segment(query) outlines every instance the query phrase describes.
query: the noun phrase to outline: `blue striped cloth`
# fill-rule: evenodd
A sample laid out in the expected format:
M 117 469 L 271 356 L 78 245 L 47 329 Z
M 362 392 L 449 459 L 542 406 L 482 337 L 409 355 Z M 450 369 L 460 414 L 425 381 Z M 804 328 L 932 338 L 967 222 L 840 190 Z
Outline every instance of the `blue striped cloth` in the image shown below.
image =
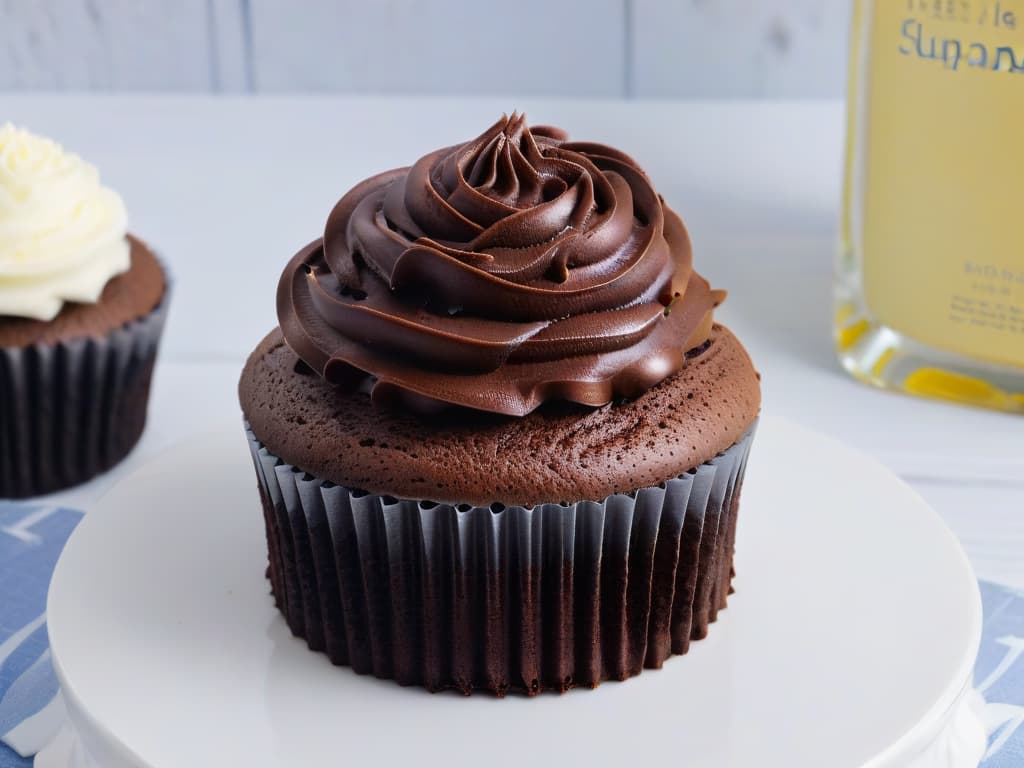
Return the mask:
M 45 622 L 45 603 L 50 577 L 66 540 L 82 516 L 81 512 L 72 509 L 0 501 L 0 768 L 23 768 L 31 765 L 30 755 L 45 745 L 53 735 L 63 716 L 56 679 L 51 665 Z
M 69 509 L 0 501 L 0 768 L 28 768 L 33 764 L 29 755 L 43 746 L 55 732 L 63 715 L 48 650 L 44 610 L 48 584 L 59 553 L 82 513 Z M 984 768 L 1021 768 L 1024 764 L 1024 594 L 982 581 L 981 587 L 985 616 L 983 639 L 975 679 L 988 703 L 985 711 L 991 733 Z
M 984 615 L 983 636 L 978 660 L 975 667 L 975 684 L 987 701 L 985 714 L 990 734 L 988 752 L 982 766 L 986 768 L 1019 768 L 1024 765 L 1024 591 L 1014 590 L 980 581 Z

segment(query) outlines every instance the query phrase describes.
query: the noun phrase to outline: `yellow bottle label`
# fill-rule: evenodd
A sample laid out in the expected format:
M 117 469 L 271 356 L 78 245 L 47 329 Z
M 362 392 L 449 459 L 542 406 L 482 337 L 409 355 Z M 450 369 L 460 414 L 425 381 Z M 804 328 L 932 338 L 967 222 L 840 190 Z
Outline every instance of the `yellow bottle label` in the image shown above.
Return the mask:
M 854 192 L 861 215 L 850 223 L 862 254 L 865 304 L 880 323 L 934 348 L 996 363 L 1024 367 L 1024 0 L 874 0 L 865 18 L 863 87 L 858 100 L 856 182 Z

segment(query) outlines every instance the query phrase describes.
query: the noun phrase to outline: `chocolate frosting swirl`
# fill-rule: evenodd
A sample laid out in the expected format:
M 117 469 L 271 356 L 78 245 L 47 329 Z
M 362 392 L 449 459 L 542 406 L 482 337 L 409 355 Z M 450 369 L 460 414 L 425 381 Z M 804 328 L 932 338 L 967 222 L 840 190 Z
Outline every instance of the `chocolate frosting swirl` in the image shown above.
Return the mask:
M 454 405 L 511 415 L 525 415 L 547 400 L 565 400 L 592 406 L 636 396 L 682 367 L 687 353 L 707 341 L 713 308 L 723 296 L 692 270 L 691 244 L 682 220 L 666 206 L 634 159 L 600 144 L 568 141 L 565 132 L 549 127 L 528 128 L 521 114 L 499 120 L 477 139 L 427 154 L 412 166 L 370 177 L 349 191 L 330 213 L 323 236 L 297 253 L 283 273 L 278 290 L 278 318 L 287 343 L 307 365 L 333 383 L 355 385 L 368 377 L 374 402 L 395 401 L 421 411 Z

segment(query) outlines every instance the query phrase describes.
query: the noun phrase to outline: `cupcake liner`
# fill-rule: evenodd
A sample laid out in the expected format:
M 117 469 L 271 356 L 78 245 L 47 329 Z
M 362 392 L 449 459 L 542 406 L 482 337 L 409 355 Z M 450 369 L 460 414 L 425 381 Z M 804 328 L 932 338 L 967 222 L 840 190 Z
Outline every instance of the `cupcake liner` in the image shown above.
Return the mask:
M 0 498 L 18 498 L 40 495 L 82 483 L 119 462 L 137 442 L 144 428 L 151 378 L 168 306 L 167 294 L 158 306 L 144 317 L 100 337 L 79 338 L 53 344 L 37 344 L 13 348 L 0 348 Z
M 264 447 L 246 425 L 264 510 L 269 552 L 268 576 L 274 597 L 292 632 L 337 664 L 351 666 L 355 671 L 430 689 L 487 690 L 503 695 L 511 689 L 532 694 L 625 679 L 687 651 L 691 640 L 704 637 L 730 592 L 738 501 L 753 431 L 716 458 L 664 484 L 595 501 L 522 507 L 451 505 L 373 495 L 322 481 L 284 462 Z

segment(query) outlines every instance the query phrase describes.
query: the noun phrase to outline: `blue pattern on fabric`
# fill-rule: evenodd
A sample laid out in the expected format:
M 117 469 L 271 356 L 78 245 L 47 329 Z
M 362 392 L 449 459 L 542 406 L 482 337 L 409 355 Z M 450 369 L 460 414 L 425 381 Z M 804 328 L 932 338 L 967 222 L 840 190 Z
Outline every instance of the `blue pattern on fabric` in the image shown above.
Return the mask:
M 984 768 L 1019 768 L 1024 765 L 1024 592 L 985 582 L 980 582 L 984 615 L 983 636 L 978 660 L 975 667 L 975 683 L 986 699 L 987 713 L 996 723 L 989 740 L 989 748 L 983 763 Z
M 83 515 L 78 510 L 27 503 L 0 502 L 0 768 L 25 768 L 32 765 L 31 759 L 21 757 L 3 743 L 4 737 L 25 720 L 40 712 L 57 694 L 58 686 L 50 661 L 45 619 L 46 597 L 53 569 L 67 539 Z

